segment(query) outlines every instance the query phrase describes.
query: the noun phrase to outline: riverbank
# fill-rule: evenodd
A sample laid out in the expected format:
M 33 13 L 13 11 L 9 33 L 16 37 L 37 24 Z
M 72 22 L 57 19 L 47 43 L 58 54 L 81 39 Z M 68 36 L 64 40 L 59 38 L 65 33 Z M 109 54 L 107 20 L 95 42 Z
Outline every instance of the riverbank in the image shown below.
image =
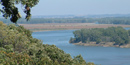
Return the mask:
M 130 44 L 124 45 L 118 46 L 120 45 L 114 45 L 114 42 L 103 42 L 96 44 L 96 42 L 92 42 L 86 43 L 78 42 L 80 43 L 71 43 L 75 45 L 90 46 L 96 46 L 109 47 L 113 47 L 126 48 L 130 48 Z
M 124 63 L 124 65 L 129 65 L 130 65 L 130 61 L 129 63 L 130 57 L 129 59 L 130 55 L 130 48 L 124 48 L 108 47 L 103 47 L 99 46 L 101 47 L 87 46 L 88 47 L 84 46 L 79 46 L 71 44 L 68 43 L 70 42 L 68 42 L 70 38 L 74 36 L 73 34 L 73 30 L 58 30 L 60 31 L 55 31 L 39 32 L 35 32 L 32 34 L 34 38 L 39 38 L 37 39 L 43 40 L 43 44 L 55 45 L 59 48 L 65 51 L 65 53 L 68 53 L 72 56 L 70 57 L 74 57 L 80 54 L 82 55 L 82 56 L 86 61 L 87 62 L 93 62 L 98 65 L 115 65 L 113 64 L 118 65 L 123 65 L 122 63 Z

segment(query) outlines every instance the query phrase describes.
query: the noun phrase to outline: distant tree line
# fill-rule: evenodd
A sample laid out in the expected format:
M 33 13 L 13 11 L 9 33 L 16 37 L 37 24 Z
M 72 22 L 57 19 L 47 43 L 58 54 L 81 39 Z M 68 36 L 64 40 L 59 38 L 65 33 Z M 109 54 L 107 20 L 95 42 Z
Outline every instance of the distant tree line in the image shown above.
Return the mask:
M 48 23 L 89 23 L 104 24 L 121 24 L 130 25 L 130 17 L 108 17 L 104 18 L 31 18 L 31 20 L 29 21 L 27 21 L 23 18 L 19 19 L 18 22 L 20 24 L 33 24 Z M 0 19 L 0 20 L 4 22 L 5 23 L 11 24 L 10 23 L 12 22 L 8 22 L 11 20 L 7 19 L 8 20 L 1 18 Z
M 26 20 L 22 18 L 18 20 L 18 23 L 21 24 L 34 24 L 47 23 L 90 23 L 94 22 L 93 19 L 79 18 L 33 18 L 29 21 L 26 21 Z M 6 20 L 7 19 L 3 19 L 1 18 L 0 20 L 4 22 L 5 23 L 10 23 L 8 19 Z
M 111 27 L 104 29 L 105 28 L 100 28 L 86 29 L 77 30 L 73 32 L 74 36 L 75 37 L 70 39 L 70 43 L 75 43 L 82 42 L 83 43 L 96 42 L 97 44 L 101 42 L 115 42 L 114 45 L 121 45 L 128 44 L 130 40 L 129 35 L 130 37 L 130 30 L 126 30 L 122 27 Z
M 110 17 L 108 18 L 109 17 L 105 18 L 97 19 L 98 23 L 101 24 L 121 24 L 130 25 L 130 17 Z

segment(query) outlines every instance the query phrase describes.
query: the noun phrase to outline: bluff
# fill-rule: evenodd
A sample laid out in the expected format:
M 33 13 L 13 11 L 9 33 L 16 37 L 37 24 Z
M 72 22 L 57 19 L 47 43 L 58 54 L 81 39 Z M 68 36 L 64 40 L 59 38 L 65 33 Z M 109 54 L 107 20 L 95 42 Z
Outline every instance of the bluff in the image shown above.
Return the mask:
M 71 54 L 67 54 L 62 50 L 61 50 L 54 45 L 52 45 L 42 44 L 42 41 L 32 37 L 32 32 L 26 29 L 22 26 L 8 25 L 8 26 L 4 24 L 2 23 L 4 22 L 0 22 L 0 65 L 2 64 L 3 65 L 23 65 L 21 64 L 26 65 L 94 65 L 94 63 L 86 63 L 84 59 L 83 59 L 81 55 L 79 55 L 73 58 L 69 55 Z

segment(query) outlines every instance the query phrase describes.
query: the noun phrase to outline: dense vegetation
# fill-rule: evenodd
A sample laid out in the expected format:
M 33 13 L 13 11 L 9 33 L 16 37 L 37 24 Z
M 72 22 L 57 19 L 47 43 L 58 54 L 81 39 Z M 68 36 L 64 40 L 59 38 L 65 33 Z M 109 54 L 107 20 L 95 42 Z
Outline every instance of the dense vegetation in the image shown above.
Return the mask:
M 33 24 L 46 23 L 87 23 L 85 22 L 90 23 L 94 21 L 91 19 L 87 19 L 87 20 L 84 18 L 33 18 L 28 22 L 24 19 L 20 19 L 19 18 L 18 23 L 22 24 L 26 24 L 24 23 L 29 24 Z M 9 20 L 6 20 L 1 18 L 0 20 L 3 21 L 5 22 L 3 23 L 10 23 Z
M 0 7 L 1 5 L 0 10 L 0 15 L 2 13 L 4 18 L 8 19 L 9 17 L 10 19 L 10 21 L 14 23 L 17 23 L 17 20 L 21 18 L 21 16 L 19 12 L 17 7 L 14 5 L 21 4 L 23 6 L 24 6 L 23 12 L 26 14 L 26 18 L 24 18 L 28 21 L 30 19 L 31 15 L 30 11 L 31 13 L 31 8 L 38 4 L 39 0 L 0 0 Z
M 70 54 L 67 54 L 63 51 L 58 48 L 54 45 L 52 45 L 42 44 L 42 41 L 39 40 L 34 38 L 31 36 L 31 32 L 28 30 L 24 29 L 24 27 L 20 26 L 16 27 L 15 25 L 10 25 L 8 26 L 4 24 L 1 21 L 0 23 L 0 65 L 95 65 L 92 63 L 86 63 L 83 59 L 81 55 L 79 55 L 73 58 L 71 58 Z
M 101 42 L 115 42 L 114 45 L 123 45 L 128 44 L 130 40 L 129 35 L 130 37 L 130 30 L 126 30 L 122 27 L 111 27 L 104 29 L 105 28 L 100 28 L 86 29 L 77 30 L 73 32 L 74 36 L 75 37 L 70 39 L 70 43 L 75 43 L 82 42 L 83 43 L 96 42 L 97 44 Z
M 33 18 L 28 22 L 24 19 L 20 19 L 19 18 L 18 23 L 22 24 L 26 24 L 24 23 L 29 24 L 33 24 L 46 23 L 92 23 L 105 24 L 123 24 L 130 25 L 130 17 L 109 17 L 105 18 Z M 0 20 L 3 21 L 5 22 L 3 23 L 10 23 L 9 20 L 6 20 L 1 18 Z
M 105 18 L 102 18 L 97 20 L 99 24 L 121 24 L 130 25 L 130 17 L 113 17 L 107 18 L 109 17 Z

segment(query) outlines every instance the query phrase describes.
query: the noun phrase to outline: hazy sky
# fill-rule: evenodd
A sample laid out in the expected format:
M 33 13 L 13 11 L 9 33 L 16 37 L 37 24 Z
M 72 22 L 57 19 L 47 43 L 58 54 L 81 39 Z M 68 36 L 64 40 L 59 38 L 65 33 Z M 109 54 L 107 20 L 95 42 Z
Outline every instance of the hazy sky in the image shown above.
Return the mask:
M 39 4 L 32 8 L 32 12 L 31 10 L 32 15 L 81 15 L 96 14 L 130 14 L 130 0 L 40 0 Z M 21 13 L 22 15 L 24 14 L 22 13 Z

